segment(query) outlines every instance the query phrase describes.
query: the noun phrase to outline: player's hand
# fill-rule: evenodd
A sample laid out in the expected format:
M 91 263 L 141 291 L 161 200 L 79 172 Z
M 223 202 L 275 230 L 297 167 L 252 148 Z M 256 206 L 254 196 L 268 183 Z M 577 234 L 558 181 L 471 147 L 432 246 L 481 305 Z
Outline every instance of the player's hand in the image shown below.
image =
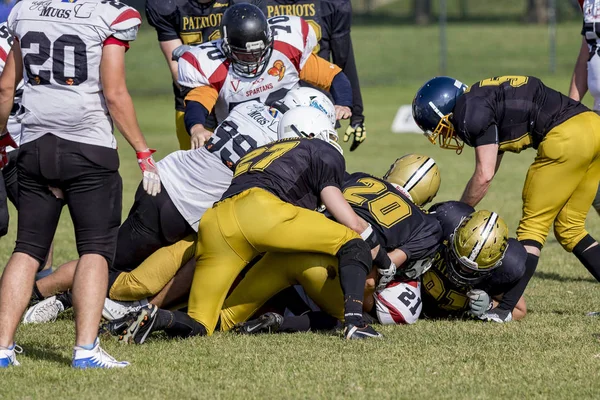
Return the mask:
M 196 149 L 201 148 L 209 140 L 212 135 L 212 132 L 206 129 L 201 125 L 194 125 L 191 129 L 190 137 L 191 143 L 191 148 Z
M 512 312 L 510 311 L 497 308 L 493 308 L 479 316 L 479 319 L 490 322 L 504 323 L 512 321 Z
M 14 141 L 10 134 L 7 132 L 0 136 L 0 169 L 4 168 L 8 163 L 8 158 L 6 150 L 7 146 L 8 147 L 18 148 L 18 145 Z
M 409 262 L 408 265 L 400 269 L 398 276 L 402 281 L 411 281 L 416 279 L 422 275 L 430 269 L 432 265 L 432 258 L 424 258 L 419 260 Z
M 394 279 L 396 272 L 396 266 L 392 261 L 391 264 L 387 269 L 383 269 L 379 268 L 378 267 L 379 279 L 376 289 L 378 290 L 382 290 Z
M 364 123 L 353 126 L 349 125 L 345 133 L 343 138 L 344 142 L 348 142 L 351 136 L 353 137 L 353 141 L 349 151 L 354 151 L 366 138 L 367 134 L 366 129 Z
M 153 149 L 146 149 L 142 151 L 136 152 L 138 163 L 143 173 L 143 188 L 149 195 L 154 196 L 161 192 L 161 185 L 159 176 L 157 168 L 152 156 L 152 154 L 157 151 Z
M 187 45 L 184 44 L 177 47 L 172 51 L 172 60 L 174 61 L 178 61 L 179 59 L 183 54 L 191 49 L 191 46 Z
M 476 317 L 481 317 L 485 313 L 490 310 L 493 305 L 490 296 L 484 291 L 480 289 L 473 289 L 466 293 L 469 300 L 469 314 Z
M 335 108 L 336 118 L 337 120 L 350 118 L 352 116 L 352 112 L 350 108 L 346 106 L 335 105 L 334 108 Z

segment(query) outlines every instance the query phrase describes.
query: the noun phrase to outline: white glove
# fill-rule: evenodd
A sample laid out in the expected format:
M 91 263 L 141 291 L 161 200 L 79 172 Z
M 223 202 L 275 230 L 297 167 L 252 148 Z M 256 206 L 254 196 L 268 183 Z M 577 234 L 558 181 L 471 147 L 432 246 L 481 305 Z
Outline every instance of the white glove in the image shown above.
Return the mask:
M 152 149 L 147 149 L 143 151 L 135 152 L 138 160 L 138 164 L 143 174 L 143 188 L 149 195 L 154 196 L 161 192 L 161 185 L 159 175 L 154 161 L 152 155 L 156 150 Z
M 174 61 L 178 61 L 179 59 L 183 54 L 191 49 L 191 46 L 187 45 L 181 45 L 177 47 L 172 51 L 172 60 Z
M 378 272 L 380 276 L 377 286 L 376 290 L 382 290 L 394 279 L 396 272 L 396 266 L 392 261 L 390 267 L 386 269 L 382 269 L 378 268 Z
M 402 279 L 407 280 L 414 280 L 418 278 L 418 277 L 422 275 L 430 269 L 433 263 L 432 258 L 422 258 L 424 259 L 417 260 L 413 262 L 409 262 L 408 266 L 406 268 L 402 269 L 399 275 Z
M 469 298 L 469 314 L 475 317 L 481 317 L 485 313 L 491 309 L 493 304 L 489 295 L 484 291 L 480 289 L 472 289 L 466 294 Z

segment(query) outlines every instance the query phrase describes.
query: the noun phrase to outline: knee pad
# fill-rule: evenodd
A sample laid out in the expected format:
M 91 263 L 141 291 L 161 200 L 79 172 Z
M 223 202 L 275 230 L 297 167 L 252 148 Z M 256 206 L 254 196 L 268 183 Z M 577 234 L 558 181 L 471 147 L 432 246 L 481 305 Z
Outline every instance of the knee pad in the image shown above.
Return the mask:
M 371 250 L 368 244 L 363 239 L 353 239 L 343 245 L 337 253 L 336 256 L 338 260 L 340 271 L 344 266 L 351 265 L 359 265 L 364 268 L 367 274 L 371 271 L 372 265 L 372 261 Z

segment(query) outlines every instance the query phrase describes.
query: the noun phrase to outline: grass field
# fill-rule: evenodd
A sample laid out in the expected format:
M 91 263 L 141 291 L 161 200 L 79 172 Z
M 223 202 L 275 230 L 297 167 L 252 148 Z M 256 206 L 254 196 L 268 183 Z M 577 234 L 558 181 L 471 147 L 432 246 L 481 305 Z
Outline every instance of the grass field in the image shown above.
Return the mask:
M 240 337 L 229 334 L 172 342 L 157 338 L 142 346 L 122 346 L 105 339 L 104 346 L 114 356 L 131 361 L 134 366 L 122 371 L 74 371 L 69 367 L 74 331 L 70 313 L 53 324 L 20 327 L 17 339 L 25 351 L 19 358 L 23 366 L 0 372 L 0 398 L 209 398 L 543 398 L 597 398 L 600 388 L 598 377 L 600 320 L 584 316 L 586 312 L 600 307 L 597 285 L 572 255 L 564 253 L 551 234 L 537 271 L 526 294 L 529 313 L 524 321 L 502 325 L 460 321 L 420 321 L 411 327 L 381 327 L 386 340 L 361 343 L 346 342 L 335 336 L 311 334 Z M 470 150 L 459 156 L 432 146 L 420 135 L 393 135 L 389 130 L 398 105 L 409 104 L 418 87 L 437 72 L 437 28 L 387 25 L 355 27 L 353 36 L 363 88 L 369 138 L 355 153 L 346 152 L 348 169 L 382 174 L 396 157 L 413 151 L 428 154 L 439 162 L 443 178 L 438 200 L 458 199 L 473 169 L 473 154 Z M 509 74 L 534 74 L 559 90 L 566 91 L 579 45 L 579 24 L 559 25 L 556 75 L 548 74 L 546 28 L 515 25 L 449 25 L 449 74 L 468 83 L 490 76 Z M 152 32 L 146 29 L 128 54 L 130 86 L 144 132 L 160 158 L 176 148 L 169 77 Z M 514 232 L 520 216 L 521 189 L 527 167 L 535 155 L 532 151 L 506 156 L 502 167 L 481 207 L 499 211 Z M 132 150 L 120 139 L 124 196 L 124 216 L 130 207 L 140 176 Z M 65 212 L 56 236 L 55 266 L 76 256 L 71 224 Z M 14 212 L 10 233 L 0 241 L 0 264 L 6 262 L 14 245 L 16 218 Z M 591 213 L 588 221 L 590 232 L 600 237 L 600 219 Z

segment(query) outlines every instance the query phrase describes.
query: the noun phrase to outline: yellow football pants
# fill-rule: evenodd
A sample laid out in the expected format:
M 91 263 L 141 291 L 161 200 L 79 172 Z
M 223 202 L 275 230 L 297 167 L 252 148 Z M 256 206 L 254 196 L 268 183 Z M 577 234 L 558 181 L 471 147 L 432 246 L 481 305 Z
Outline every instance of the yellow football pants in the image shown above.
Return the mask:
M 246 321 L 272 297 L 281 291 L 293 285 L 300 284 L 311 299 L 324 311 L 340 320 L 344 320 L 344 298 L 340 284 L 337 258 L 331 255 L 315 253 L 267 253 L 262 259 L 253 266 L 224 302 L 221 312 L 221 330 L 226 331 L 232 329 L 235 324 Z
M 190 137 L 185 126 L 184 117 L 184 112 L 180 111 L 176 111 L 176 132 L 179 143 L 180 150 L 191 150 L 191 142 Z
M 540 144 L 537 155 L 527 174 L 523 192 L 523 215 L 516 233 L 519 240 L 533 240 L 543 245 L 553 223 L 556 238 L 566 251 L 571 252 L 578 242 L 588 234 L 585 228 L 585 219 L 596 194 L 600 180 L 600 116 L 592 112 L 585 112 L 569 119 L 551 130 Z
M 260 254 L 268 252 L 317 252 L 334 256 L 344 244 L 351 240 L 361 238 L 358 234 L 344 226 L 328 219 L 322 214 L 286 203 L 274 195 L 262 189 L 253 188 L 225 200 L 206 212 L 200 222 L 196 255 L 197 262 L 188 305 L 188 314 L 205 327 L 209 335 L 213 333 L 227 293 L 236 277 L 251 260 Z
M 193 234 L 178 242 L 160 249 L 147 258 L 144 262 L 132 271 L 120 274 L 111 287 L 109 293 L 109 297 L 114 300 L 127 301 L 132 301 L 139 300 L 154 296 L 159 293 L 176 274 L 181 267 L 191 259 L 195 254 L 196 246 L 196 235 Z

